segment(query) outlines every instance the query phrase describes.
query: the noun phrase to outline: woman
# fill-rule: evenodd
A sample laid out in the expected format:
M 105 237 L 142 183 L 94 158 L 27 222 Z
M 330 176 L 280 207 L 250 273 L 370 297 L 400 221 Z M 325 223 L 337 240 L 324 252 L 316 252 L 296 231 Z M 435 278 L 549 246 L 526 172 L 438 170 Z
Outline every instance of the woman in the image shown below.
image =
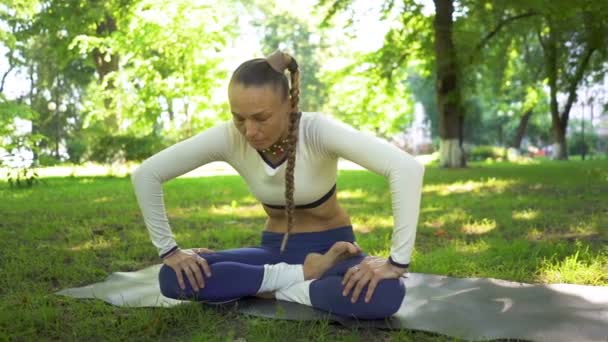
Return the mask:
M 161 291 L 166 297 L 198 300 L 214 303 L 234 300 L 246 296 L 274 297 L 278 299 L 297 302 L 337 314 L 372 319 L 388 317 L 397 311 L 405 295 L 405 288 L 400 278 L 407 270 L 414 243 L 420 204 L 424 167 L 411 156 L 385 141 L 359 131 L 341 122 L 317 113 L 303 113 L 298 110 L 299 92 L 299 70 L 295 58 L 278 51 L 268 57 L 250 60 L 239 66 L 232 75 L 228 91 L 233 120 L 224 122 L 170 147 L 145 160 L 131 175 L 137 199 L 152 240 L 164 262 L 159 275 Z M 235 249 L 216 252 L 203 248 L 185 250 L 179 249 L 170 230 L 163 202 L 162 183 L 212 161 L 228 162 L 244 179 L 255 197 L 261 201 L 268 216 L 260 247 Z M 389 258 L 367 257 L 356 244 L 349 216 L 336 200 L 337 161 L 340 156 L 389 178 L 395 226 Z M 291 83 L 285 75 L 286 68 L 290 72 Z

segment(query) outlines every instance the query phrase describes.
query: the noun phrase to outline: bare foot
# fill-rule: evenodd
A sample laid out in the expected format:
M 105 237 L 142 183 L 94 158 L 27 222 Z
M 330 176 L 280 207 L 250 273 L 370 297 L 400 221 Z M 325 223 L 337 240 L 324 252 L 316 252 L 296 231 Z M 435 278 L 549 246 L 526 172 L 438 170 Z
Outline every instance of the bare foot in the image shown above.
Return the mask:
M 344 260 L 361 253 L 360 248 L 351 243 L 344 241 L 338 241 L 325 254 L 313 253 L 309 253 L 306 257 L 303 266 L 305 280 L 314 279 L 318 279 L 329 269 L 340 261 Z

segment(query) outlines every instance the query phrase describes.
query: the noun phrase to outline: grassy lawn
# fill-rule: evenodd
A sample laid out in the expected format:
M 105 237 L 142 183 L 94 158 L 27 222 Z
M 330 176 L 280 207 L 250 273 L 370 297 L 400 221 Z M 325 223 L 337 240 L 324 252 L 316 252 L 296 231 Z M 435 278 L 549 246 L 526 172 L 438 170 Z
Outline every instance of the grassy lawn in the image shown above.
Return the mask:
M 237 340 L 357 340 L 444 341 L 453 339 L 428 333 L 403 331 L 351 330 L 326 322 L 295 322 L 244 317 L 234 312 L 220 313 L 194 303 L 174 308 L 151 308 L 129 309 L 110 306 L 100 301 L 79 300 L 52 295 L 55 290 L 101 281 L 112 272 L 135 270 L 160 262 L 148 236 L 128 178 L 88 177 L 45 178 L 45 183 L 30 189 L 10 190 L 7 183 L 0 183 L 0 340 L 163 340 L 167 339 L 232 341 Z M 476 164 L 461 170 L 449 170 L 427 167 L 416 245 L 411 271 L 463 277 L 491 277 L 533 283 L 571 283 L 597 285 L 608 285 L 608 160 L 544 162 L 538 165 Z M 178 242 L 184 247 L 205 247 L 221 249 L 257 244 L 265 214 L 238 175 L 200 178 L 181 178 L 165 183 L 165 199 L 169 217 Z M 387 256 L 392 225 L 391 208 L 387 182 L 381 177 L 364 171 L 341 171 L 338 183 L 339 199 L 352 217 L 360 246 L 372 254 Z

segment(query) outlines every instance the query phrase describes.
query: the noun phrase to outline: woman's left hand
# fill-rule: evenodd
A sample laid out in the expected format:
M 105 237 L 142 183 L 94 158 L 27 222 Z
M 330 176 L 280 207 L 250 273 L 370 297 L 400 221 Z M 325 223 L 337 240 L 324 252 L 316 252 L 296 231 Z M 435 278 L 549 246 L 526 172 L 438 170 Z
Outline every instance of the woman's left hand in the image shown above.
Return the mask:
M 373 256 L 367 256 L 361 263 L 350 268 L 343 277 L 342 285 L 345 285 L 343 291 L 343 296 L 348 296 L 351 290 L 354 286 L 351 302 L 356 303 L 363 288 L 368 285 L 365 301 L 367 303 L 370 301 L 376 287 L 380 280 L 385 279 L 395 279 L 400 277 L 407 272 L 407 269 L 400 268 L 393 265 L 385 258 Z

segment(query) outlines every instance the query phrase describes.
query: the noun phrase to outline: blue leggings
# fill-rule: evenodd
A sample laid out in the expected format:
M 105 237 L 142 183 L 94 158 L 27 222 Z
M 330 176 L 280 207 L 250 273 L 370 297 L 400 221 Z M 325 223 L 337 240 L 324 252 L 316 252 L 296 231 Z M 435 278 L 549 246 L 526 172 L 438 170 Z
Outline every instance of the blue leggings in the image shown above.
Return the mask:
M 262 282 L 264 273 L 264 264 L 276 264 L 282 262 L 290 264 L 302 264 L 308 252 L 326 253 L 335 242 L 340 241 L 354 242 L 355 238 L 351 225 L 321 232 L 299 233 L 290 235 L 286 250 L 281 255 L 280 248 L 283 234 L 263 231 L 261 246 L 226 250 L 210 253 L 201 253 L 200 256 L 206 259 L 211 269 L 212 275 L 209 279 L 205 276 L 205 288 L 195 291 L 191 288 L 188 279 L 184 277 L 186 289 L 180 289 L 175 272 L 172 268 L 165 265 L 161 268 L 159 275 L 160 288 L 163 295 L 170 298 L 195 300 L 210 302 L 224 302 L 248 296 L 255 296 Z M 343 286 L 341 283 L 343 276 L 349 268 L 361 262 L 366 255 L 360 255 L 340 262 L 326 272 L 322 278 L 311 281 L 309 293 L 312 307 L 336 314 L 364 319 L 376 319 L 388 317 L 398 310 L 405 295 L 405 287 L 401 279 L 384 279 L 379 282 L 369 303 L 364 302 L 367 286 L 363 289 L 356 303 L 351 303 L 352 292 L 347 296 L 342 295 Z

